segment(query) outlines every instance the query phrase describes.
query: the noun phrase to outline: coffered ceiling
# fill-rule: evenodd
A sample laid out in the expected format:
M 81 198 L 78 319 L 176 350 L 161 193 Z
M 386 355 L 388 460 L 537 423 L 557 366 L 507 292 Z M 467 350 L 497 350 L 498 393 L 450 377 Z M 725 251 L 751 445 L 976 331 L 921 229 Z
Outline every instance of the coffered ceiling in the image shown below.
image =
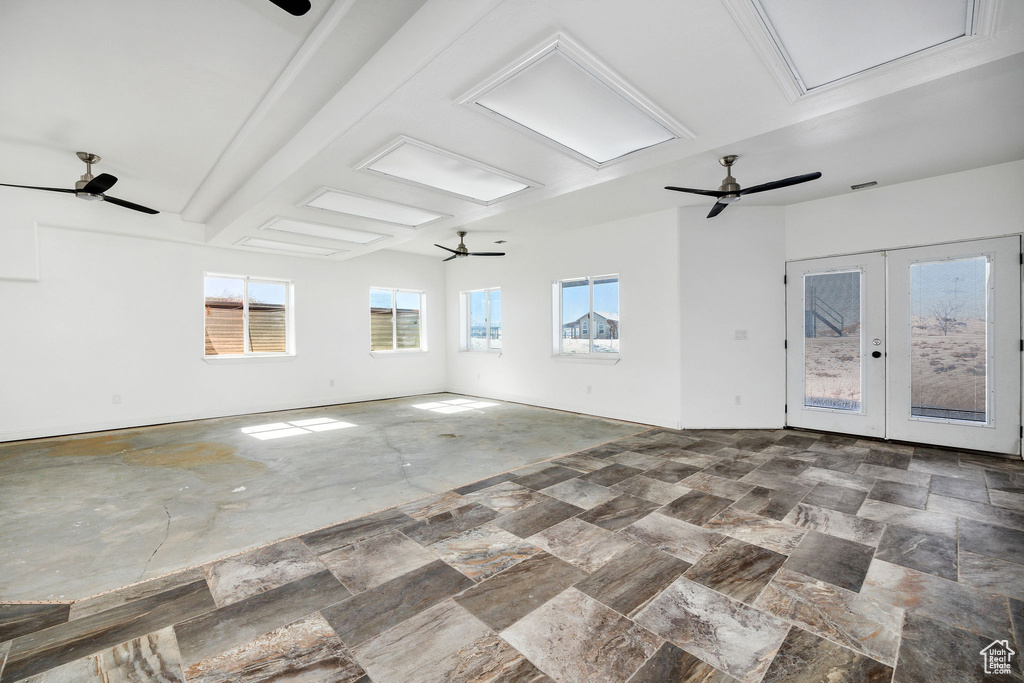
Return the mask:
M 519 238 L 682 205 L 710 205 L 706 198 L 666 192 L 663 185 L 715 188 L 724 174 L 716 159 L 727 152 L 741 156 L 733 172 L 744 186 L 818 170 L 822 180 L 744 199 L 744 205 L 789 204 L 851 191 L 849 185 L 872 180 L 884 185 L 1024 158 L 1024 3 L 1007 0 L 869 0 L 853 4 L 805 0 L 448 0 L 314 0 L 310 14 L 293 18 L 266 0 L 146 0 L 4 0 L 0 9 L 0 183 L 69 187 L 83 171 L 75 150 L 102 155 L 98 170 L 120 177 L 116 195 L 205 226 L 206 242 L 262 251 L 282 242 L 312 247 L 310 257 L 343 260 L 383 248 L 434 254 L 433 241 L 455 241 L 456 228 L 507 239 L 510 254 Z M 29 190 L 0 188 L 0 199 Z M 56 193 L 46 201 L 73 201 Z

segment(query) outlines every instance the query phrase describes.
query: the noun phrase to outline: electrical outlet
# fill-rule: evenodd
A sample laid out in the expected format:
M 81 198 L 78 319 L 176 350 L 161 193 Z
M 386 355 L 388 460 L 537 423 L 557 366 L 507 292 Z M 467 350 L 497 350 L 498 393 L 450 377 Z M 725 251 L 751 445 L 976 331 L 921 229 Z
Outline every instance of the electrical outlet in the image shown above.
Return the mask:
M 741 405 L 742 403 L 741 395 L 735 395 L 735 405 Z
M 121 395 L 119 394 L 114 394 L 112 397 L 112 404 L 121 404 Z
M 586 393 L 589 394 L 593 393 L 592 392 L 592 387 L 591 385 L 587 385 L 586 389 Z
M 330 379 L 329 381 L 329 385 L 330 387 L 334 387 L 335 385 L 335 381 L 334 379 Z

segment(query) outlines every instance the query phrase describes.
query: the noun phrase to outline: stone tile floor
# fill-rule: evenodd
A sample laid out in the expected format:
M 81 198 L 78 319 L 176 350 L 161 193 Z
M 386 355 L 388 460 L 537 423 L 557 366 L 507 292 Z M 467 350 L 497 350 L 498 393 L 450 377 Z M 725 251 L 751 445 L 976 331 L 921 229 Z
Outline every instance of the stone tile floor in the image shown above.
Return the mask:
M 831 681 L 1021 681 L 1017 657 L 1009 674 L 986 675 L 980 651 L 997 639 L 1019 653 L 1024 622 L 1024 463 L 979 455 L 791 431 L 678 431 L 655 429 L 161 578 L 69 604 L 0 604 L 0 681 L 378 681 Z

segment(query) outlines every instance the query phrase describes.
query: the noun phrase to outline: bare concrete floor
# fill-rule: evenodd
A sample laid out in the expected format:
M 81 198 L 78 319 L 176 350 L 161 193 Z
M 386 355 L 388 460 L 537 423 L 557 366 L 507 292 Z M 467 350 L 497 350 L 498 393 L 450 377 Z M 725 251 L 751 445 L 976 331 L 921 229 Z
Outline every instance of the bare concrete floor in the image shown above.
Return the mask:
M 198 421 L 0 445 L 0 601 L 77 599 L 212 560 L 544 460 L 644 431 L 644 426 L 507 403 L 480 400 L 492 404 L 452 413 L 438 412 L 414 406 L 466 398 L 444 394 Z M 291 423 L 320 418 L 351 423 L 353 427 L 323 431 L 297 431 L 291 436 L 262 440 L 242 430 L 278 422 L 288 429 Z

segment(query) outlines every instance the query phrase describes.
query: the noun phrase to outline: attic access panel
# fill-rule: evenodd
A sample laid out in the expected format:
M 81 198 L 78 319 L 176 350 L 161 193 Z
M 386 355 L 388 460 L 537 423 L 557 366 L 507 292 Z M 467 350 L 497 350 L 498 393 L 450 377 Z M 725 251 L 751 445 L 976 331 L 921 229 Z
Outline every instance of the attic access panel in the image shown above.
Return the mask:
M 976 0 L 858 0 L 854 2 L 822 2 L 818 0 L 750 0 L 777 49 L 802 91 L 806 92 L 869 70 L 975 34 Z

